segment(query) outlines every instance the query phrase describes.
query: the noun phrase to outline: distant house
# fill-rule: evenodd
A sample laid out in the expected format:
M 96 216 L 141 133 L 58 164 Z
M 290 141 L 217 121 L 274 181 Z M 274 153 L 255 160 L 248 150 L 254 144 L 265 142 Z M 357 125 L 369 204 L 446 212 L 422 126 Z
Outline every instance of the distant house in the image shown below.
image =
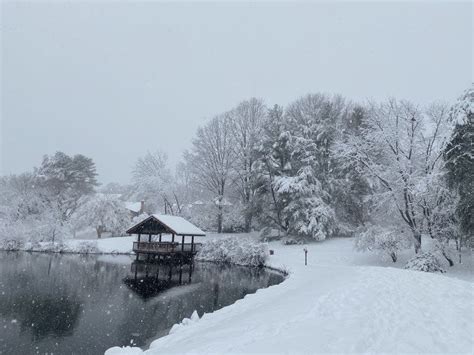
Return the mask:
M 131 217 L 132 218 L 136 217 L 144 213 L 144 202 L 143 200 L 139 202 L 125 202 L 125 206 L 127 210 L 129 210 Z

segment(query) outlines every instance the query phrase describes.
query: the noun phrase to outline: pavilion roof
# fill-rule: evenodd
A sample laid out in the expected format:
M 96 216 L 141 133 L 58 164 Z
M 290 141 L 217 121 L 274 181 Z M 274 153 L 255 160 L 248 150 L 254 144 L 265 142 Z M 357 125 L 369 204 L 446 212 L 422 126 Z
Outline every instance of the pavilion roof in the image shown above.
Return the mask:
M 127 230 L 127 234 L 150 234 L 154 235 L 162 233 L 168 233 L 177 235 L 200 236 L 205 236 L 205 233 L 199 228 L 185 219 L 179 216 L 165 215 L 154 214 Z

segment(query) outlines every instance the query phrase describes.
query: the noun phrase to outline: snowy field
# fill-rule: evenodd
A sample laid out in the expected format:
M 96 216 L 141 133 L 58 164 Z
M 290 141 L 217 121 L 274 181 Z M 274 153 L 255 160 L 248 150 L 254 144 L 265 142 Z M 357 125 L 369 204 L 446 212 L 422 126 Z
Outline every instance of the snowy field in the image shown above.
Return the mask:
M 269 266 L 289 271 L 290 275 L 282 284 L 258 291 L 231 305 L 199 319 L 183 320 L 182 324 L 175 326 L 169 335 L 153 341 L 147 354 L 179 353 L 328 353 L 473 353 L 474 349 L 474 290 L 472 266 L 472 255 L 465 253 L 463 266 L 457 264 L 444 275 L 402 270 L 391 266 L 402 267 L 409 255 L 402 255 L 398 264 L 381 261 L 378 256 L 358 253 L 353 250 L 351 239 L 335 239 L 305 246 L 308 250 L 308 266 L 304 265 L 303 246 L 284 246 L 279 243 L 270 243 L 269 248 L 276 252 L 269 260 Z M 132 238 L 122 238 L 118 241 L 114 239 L 99 240 L 99 249 L 130 249 Z M 108 349 L 107 354 L 139 354 L 143 350 L 136 348 L 116 348 Z

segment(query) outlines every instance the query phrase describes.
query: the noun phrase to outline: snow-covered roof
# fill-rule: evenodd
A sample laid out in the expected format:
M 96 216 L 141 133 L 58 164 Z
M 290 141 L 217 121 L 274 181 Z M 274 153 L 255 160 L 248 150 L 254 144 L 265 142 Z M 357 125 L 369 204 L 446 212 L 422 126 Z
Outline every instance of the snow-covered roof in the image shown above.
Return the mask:
M 196 235 L 194 236 L 200 235 L 204 236 L 205 234 L 201 229 L 196 226 L 180 216 L 166 215 L 153 214 L 152 216 L 162 223 L 167 227 L 179 235 Z
M 141 202 L 125 202 L 125 208 L 133 212 L 137 213 L 141 211 Z
M 205 236 L 205 233 L 199 228 L 183 218 L 178 216 L 154 214 L 149 217 L 136 224 L 127 231 L 128 234 L 151 234 L 172 233 L 177 235 L 198 236 Z

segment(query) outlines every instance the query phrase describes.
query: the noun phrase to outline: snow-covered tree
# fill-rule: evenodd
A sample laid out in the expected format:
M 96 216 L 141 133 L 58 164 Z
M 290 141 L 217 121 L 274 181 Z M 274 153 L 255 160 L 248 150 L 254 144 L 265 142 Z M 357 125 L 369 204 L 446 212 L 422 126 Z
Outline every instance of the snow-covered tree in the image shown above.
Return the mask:
M 168 167 L 168 159 L 166 153 L 159 151 L 153 153 L 148 152 L 137 160 L 133 169 L 132 177 L 134 192 L 128 197 L 137 200 L 145 200 L 148 211 L 153 212 L 167 208 L 169 204 L 169 196 L 172 192 L 170 187 L 172 180 L 172 175 Z
M 343 99 L 338 96 L 330 97 L 319 94 L 305 96 L 289 105 L 285 113 L 285 126 L 288 131 L 281 133 L 286 139 L 286 146 L 290 153 L 289 160 L 286 164 L 285 169 L 275 180 L 275 191 L 282 196 L 283 206 L 282 215 L 288 226 L 288 232 L 293 232 L 299 235 L 321 240 L 334 233 L 336 225 L 335 215 L 331 200 L 331 192 L 333 188 L 333 182 L 332 165 L 334 161 L 332 154 L 331 147 L 335 140 L 337 129 L 347 112 L 347 108 Z
M 456 207 L 456 214 L 459 221 L 459 225 L 463 243 L 474 238 L 474 144 L 474 85 L 471 85 L 458 100 L 452 108 L 450 113 L 455 125 L 455 127 L 445 151 L 447 178 L 450 189 L 458 196 Z
M 332 177 L 331 202 L 335 210 L 338 221 L 338 234 L 350 236 L 361 226 L 365 224 L 369 221 L 370 199 L 372 192 L 372 188 L 366 173 L 358 166 L 350 166 L 339 161 L 337 156 L 334 152 L 334 147 L 336 147 L 342 142 L 350 141 L 352 137 L 360 137 L 365 126 L 366 116 L 366 112 L 365 108 L 359 105 L 351 106 L 348 115 L 345 116 L 341 123 L 342 128 L 332 147 L 334 161 L 331 172 Z
M 233 171 L 233 164 L 235 160 L 235 151 L 233 147 L 234 141 L 232 135 L 231 119 L 229 112 L 215 117 L 205 125 L 198 129 L 196 137 L 193 141 L 192 149 L 185 153 L 185 160 L 190 172 L 193 182 L 210 193 L 216 202 L 217 231 L 222 233 L 224 201 L 229 184 L 231 183 Z
M 39 168 L 35 169 L 35 174 L 36 188 L 41 192 L 43 201 L 51 204 L 53 208 L 58 210 L 60 214 L 59 218 L 61 222 L 66 222 L 78 207 L 79 200 L 85 195 L 93 193 L 94 189 L 98 184 L 96 178 L 97 174 L 95 164 L 92 159 L 80 154 L 70 156 L 62 152 L 57 152 L 51 156 L 45 155 Z
M 252 226 L 252 220 L 257 208 L 257 191 L 259 187 L 259 179 L 256 169 L 257 149 L 261 141 L 263 129 L 263 123 L 267 111 L 263 101 L 255 98 L 250 99 L 242 102 L 230 112 L 230 119 L 233 138 L 234 142 L 233 146 L 235 159 L 233 167 L 236 176 L 235 183 L 239 195 L 244 207 L 242 211 L 245 219 L 245 231 L 249 232 Z
M 284 197 L 279 194 L 276 190 L 276 181 L 288 171 L 291 170 L 291 153 L 289 128 L 283 112 L 283 108 L 275 104 L 272 109 L 269 109 L 263 125 L 262 138 L 258 151 L 256 164 L 256 170 L 261 184 L 258 190 L 258 199 L 261 206 L 260 211 L 260 218 L 265 225 L 275 225 L 279 230 L 288 231 L 288 223 L 284 218 L 282 212 L 285 205 Z
M 57 200 L 53 199 L 49 200 L 44 198 L 46 194 L 43 187 L 37 185 L 37 181 L 35 175 L 31 173 L 25 173 L 18 175 L 12 175 L 0 178 L 0 238 L 11 240 L 34 241 L 55 241 L 62 238 L 68 232 L 67 228 L 68 226 L 67 222 L 63 221 L 63 212 Z
M 72 220 L 76 227 L 91 227 L 95 228 L 98 238 L 101 238 L 103 232 L 108 232 L 118 236 L 122 235 L 131 224 L 129 211 L 125 207 L 122 201 L 117 196 L 104 194 L 99 193 L 89 197 L 87 197 L 73 215 Z
M 419 251 L 421 247 L 422 224 L 425 218 L 423 207 L 433 208 L 427 201 L 427 184 L 439 171 L 438 164 L 442 150 L 444 138 L 440 123 L 431 133 L 426 123 L 431 123 L 432 119 L 439 123 L 447 121 L 444 108 L 431 106 L 425 109 L 421 109 L 409 102 L 391 99 L 386 102 L 379 104 L 369 104 L 366 125 L 362 130 L 362 136 L 354 136 L 345 143 L 340 144 L 337 149 L 341 162 L 350 167 L 363 168 L 377 186 L 373 201 L 377 202 L 378 206 L 387 205 L 393 207 L 402 220 L 409 228 L 414 239 L 415 252 Z
M 288 201 L 282 211 L 283 218 L 287 221 L 288 228 L 288 232 L 318 240 L 324 240 L 334 232 L 335 228 L 335 217 L 334 210 L 324 201 L 328 199 L 328 194 L 322 188 L 321 184 L 316 177 L 313 169 L 308 165 L 300 168 L 295 176 L 282 176 L 276 179 L 275 184 L 276 193 L 283 197 L 283 201 Z

